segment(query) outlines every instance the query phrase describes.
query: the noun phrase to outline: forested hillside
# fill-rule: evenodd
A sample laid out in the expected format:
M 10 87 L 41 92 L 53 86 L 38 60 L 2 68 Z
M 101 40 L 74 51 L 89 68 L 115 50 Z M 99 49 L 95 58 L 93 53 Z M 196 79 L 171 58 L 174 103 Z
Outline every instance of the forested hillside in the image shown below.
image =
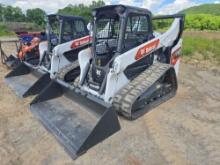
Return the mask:
M 204 31 L 202 30 L 219 31 L 220 29 L 220 4 L 204 4 L 206 5 L 202 5 L 190 8 L 179 12 L 181 14 L 185 14 L 185 29 L 188 30 L 199 30 Z M 158 29 L 159 29 L 170 26 L 171 20 L 165 21 L 158 21 L 153 25 Z
M 208 14 L 220 16 L 220 4 L 203 4 L 203 5 L 191 7 L 180 12 L 180 13 L 193 14 Z
M 220 4 L 205 4 L 203 5 L 197 6 L 186 9 L 180 12 L 181 13 L 185 13 L 186 15 L 186 21 L 185 28 L 187 29 L 206 30 L 220 30 Z

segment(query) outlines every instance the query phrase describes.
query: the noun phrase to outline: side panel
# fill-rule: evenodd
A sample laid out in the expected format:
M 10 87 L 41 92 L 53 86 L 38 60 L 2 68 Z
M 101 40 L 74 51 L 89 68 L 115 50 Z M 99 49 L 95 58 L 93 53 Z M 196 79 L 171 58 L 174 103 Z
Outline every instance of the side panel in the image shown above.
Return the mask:
M 62 68 L 71 63 L 63 56 L 52 56 L 51 64 L 51 68 L 50 75 L 51 79 L 55 79 L 56 77 L 56 73 Z
M 181 39 L 176 46 L 172 49 L 171 54 L 170 64 L 174 66 L 177 77 L 178 76 L 180 63 L 181 57 L 180 59 L 181 53 L 182 43 L 182 39 Z
M 92 58 L 92 53 L 90 48 L 88 48 L 79 52 L 78 59 L 80 67 L 81 72 L 80 77 L 80 83 L 82 82 L 87 73 L 88 68 L 90 63 L 90 59 Z
M 135 62 L 140 59 L 147 56 L 152 53 L 161 48 L 166 47 L 172 46 L 172 45 L 178 36 L 179 35 L 180 23 L 180 18 L 176 18 L 173 22 L 169 30 L 166 32 L 143 44 L 126 52 L 115 59 L 112 72 L 114 72 L 114 74 L 109 72 L 108 79 L 106 88 L 106 92 L 104 97 L 105 101 L 109 102 L 110 98 L 114 96 L 114 94 L 118 92 L 122 87 L 128 83 L 129 83 L 129 80 L 126 80 L 123 76 L 123 72 L 127 67 Z M 178 75 L 178 64 L 177 62 L 176 68 L 176 72 Z M 111 83 L 113 83 L 115 87 L 112 87 Z M 177 45 L 178 45 L 182 44 L 181 43 L 180 41 Z M 115 73 L 116 77 L 113 76 Z M 116 81 L 118 82 L 116 84 L 115 80 Z M 116 80 L 113 79 L 118 79 Z
M 172 46 L 172 45 L 177 37 L 178 37 L 179 31 L 180 22 L 180 18 L 176 18 L 173 23 L 169 30 L 161 35 L 159 35 L 153 39 L 137 47 L 130 50 L 119 56 L 115 59 L 115 66 L 119 67 L 117 69 L 117 71 L 118 73 L 125 70 L 126 67 L 130 65 L 137 61 L 138 52 L 139 53 L 143 52 L 141 55 L 142 57 L 147 55 L 161 48 L 161 47 L 165 47 Z
M 176 18 L 173 22 L 171 26 L 168 31 L 167 31 L 164 33 L 159 37 L 160 39 L 161 47 L 165 47 L 172 46 L 174 42 L 178 37 L 180 32 L 181 18 Z
M 117 92 L 118 91 L 122 88 L 127 84 L 128 84 L 130 80 L 127 79 L 123 72 L 119 74 L 116 74 L 112 71 L 110 71 L 107 77 L 106 91 L 105 92 L 104 101 L 108 103 L 111 103 L 112 100 L 111 99 Z
M 40 60 L 40 63 L 42 61 L 44 53 L 47 52 L 48 48 L 48 42 L 46 41 L 42 42 L 39 44 Z
M 56 73 L 62 68 L 71 63 L 64 55 L 64 53 L 77 48 L 85 45 L 89 43 L 90 41 L 90 36 L 88 36 L 65 43 L 64 43 L 55 47 L 53 51 L 53 53 L 51 63 L 51 77 L 52 79 L 56 78 Z

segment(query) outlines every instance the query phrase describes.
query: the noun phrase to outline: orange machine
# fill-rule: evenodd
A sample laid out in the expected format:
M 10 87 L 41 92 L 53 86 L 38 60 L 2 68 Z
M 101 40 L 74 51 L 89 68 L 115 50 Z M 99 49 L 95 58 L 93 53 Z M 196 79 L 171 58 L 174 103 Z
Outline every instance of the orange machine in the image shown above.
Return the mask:
M 30 55 L 31 52 L 31 56 L 39 56 L 39 45 L 41 41 L 40 38 L 36 37 L 34 37 L 29 44 L 24 44 L 22 43 L 20 47 L 20 49 L 18 53 L 18 56 L 20 60 L 25 60 L 25 58 L 29 58 L 26 56 Z

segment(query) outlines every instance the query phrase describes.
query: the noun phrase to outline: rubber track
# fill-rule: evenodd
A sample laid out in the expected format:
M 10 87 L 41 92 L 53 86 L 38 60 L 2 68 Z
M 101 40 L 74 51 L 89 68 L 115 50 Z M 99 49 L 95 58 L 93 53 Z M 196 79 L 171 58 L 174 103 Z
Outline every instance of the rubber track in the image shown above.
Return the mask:
M 139 96 L 140 96 L 158 80 L 171 68 L 171 65 L 167 64 L 160 63 L 156 62 L 132 81 L 124 88 L 120 91 L 116 95 L 113 99 L 113 107 L 120 113 L 125 117 L 129 119 L 133 119 L 131 112 L 132 107 L 135 102 Z M 160 101 L 162 99 L 161 97 Z M 165 97 L 164 100 L 166 99 Z
M 80 82 L 80 76 L 78 76 L 74 81 L 72 84 L 73 86 L 78 87 Z
M 61 69 L 60 70 L 57 74 L 57 75 L 59 79 L 64 80 L 65 75 L 70 71 L 78 67 L 79 65 L 79 64 L 78 60 L 74 61 L 73 63 L 69 64 L 63 68 Z

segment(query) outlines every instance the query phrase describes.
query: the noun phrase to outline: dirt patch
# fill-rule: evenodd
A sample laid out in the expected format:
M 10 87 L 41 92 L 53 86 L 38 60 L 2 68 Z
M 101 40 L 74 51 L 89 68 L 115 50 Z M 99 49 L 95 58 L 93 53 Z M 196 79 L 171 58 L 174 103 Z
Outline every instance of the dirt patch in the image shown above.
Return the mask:
M 73 164 L 121 164 L 140 165 L 149 164 L 153 165 L 164 164 L 220 164 L 220 92 L 220 81 L 219 70 L 214 71 L 209 69 L 206 69 L 183 63 L 181 66 L 179 78 L 179 88 L 176 97 L 156 108 L 152 111 L 139 119 L 131 122 L 120 117 L 121 130 L 108 139 L 92 148 L 86 153 L 74 161 L 69 156 L 55 139 L 33 116 L 29 110 L 29 103 L 34 98 L 18 99 L 14 93 L 4 82 L 3 76 L 10 71 L 0 64 L 0 161 L 2 165 L 15 164 Z

